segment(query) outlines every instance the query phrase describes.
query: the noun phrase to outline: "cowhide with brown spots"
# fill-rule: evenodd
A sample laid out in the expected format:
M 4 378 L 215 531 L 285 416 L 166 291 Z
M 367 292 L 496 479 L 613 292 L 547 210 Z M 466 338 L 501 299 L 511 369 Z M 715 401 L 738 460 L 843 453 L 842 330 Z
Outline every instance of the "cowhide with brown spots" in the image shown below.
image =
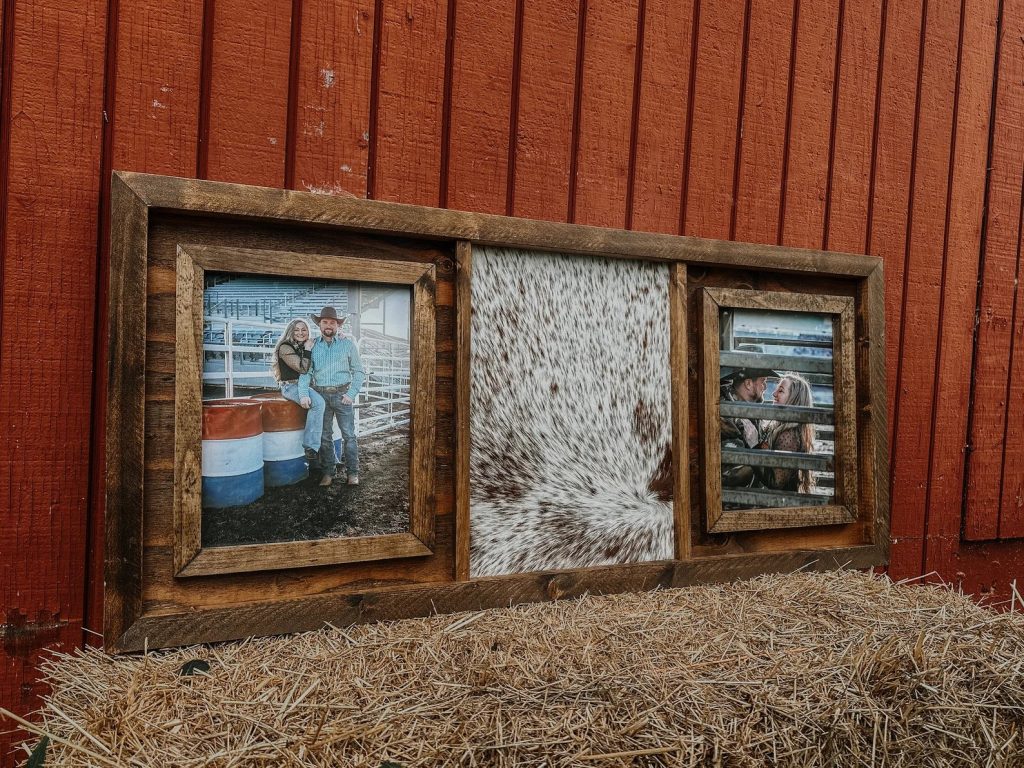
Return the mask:
M 471 575 L 479 576 L 668 559 L 673 552 L 668 295 L 668 269 L 664 265 L 483 247 L 474 250 L 472 290 L 471 383 Z

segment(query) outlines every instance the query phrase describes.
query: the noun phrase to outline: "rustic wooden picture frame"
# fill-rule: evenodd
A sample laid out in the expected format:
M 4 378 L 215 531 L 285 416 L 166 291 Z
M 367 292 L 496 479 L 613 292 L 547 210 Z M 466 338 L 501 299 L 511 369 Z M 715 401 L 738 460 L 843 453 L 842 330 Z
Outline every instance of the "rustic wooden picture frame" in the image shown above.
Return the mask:
M 882 263 L 874 257 L 615 230 L 212 182 L 117 172 L 113 175 L 106 436 L 104 645 L 111 653 L 222 640 L 362 622 L 579 596 L 713 582 L 799 568 L 867 567 L 885 564 L 888 556 L 887 448 Z M 258 571 L 216 572 L 185 579 L 178 572 L 202 567 L 187 551 L 175 553 L 174 493 L 178 299 L 177 256 L 179 244 L 195 260 L 196 246 L 298 253 L 305 257 L 356 258 L 362 269 L 375 260 L 432 264 L 435 270 L 434 452 L 417 460 L 433 466 L 433 486 L 426 501 L 434 520 L 433 536 L 419 539 L 431 554 L 347 562 L 308 559 L 301 565 L 266 560 Z M 671 384 L 676 555 L 672 560 L 469 579 L 469 363 L 472 253 L 484 245 L 606 258 L 659 262 L 670 265 Z M 698 470 L 702 395 L 693 385 L 700 363 L 694 353 L 693 288 L 711 273 L 739 288 L 752 273 L 783 281 L 839 284 L 854 301 L 854 335 L 858 517 L 843 527 L 789 530 L 792 535 L 733 532 L 739 546 L 702 540 Z M 182 333 L 195 345 L 195 326 L 185 323 Z
M 175 469 L 174 490 L 174 560 L 176 577 L 185 577 L 430 555 L 434 537 L 434 516 L 430 504 L 433 488 L 434 392 L 434 266 L 415 263 L 189 244 L 177 247 L 176 294 Z M 410 531 L 374 536 L 333 538 L 204 548 L 201 544 L 200 469 L 202 340 L 204 272 L 210 271 L 406 285 L 412 290 L 411 369 Z
M 702 290 L 702 412 L 703 420 L 702 441 L 706 526 L 710 533 L 846 524 L 858 520 L 857 445 L 854 334 L 854 299 L 850 297 L 706 287 Z M 833 418 L 828 420 L 835 425 L 835 456 L 828 468 L 835 472 L 836 481 L 834 503 L 817 506 L 783 506 L 767 508 L 723 509 L 722 465 L 723 461 L 720 433 L 722 407 L 719 389 L 720 365 L 728 354 L 738 361 L 746 357 L 772 362 L 773 356 L 740 352 L 722 353 L 720 321 L 722 309 L 752 309 L 831 316 L 833 326 L 831 367 L 834 391 Z M 772 418 L 773 404 L 730 404 L 735 408 L 763 411 L 763 418 Z M 743 463 L 787 459 L 771 455 L 771 451 L 758 451 L 746 456 Z

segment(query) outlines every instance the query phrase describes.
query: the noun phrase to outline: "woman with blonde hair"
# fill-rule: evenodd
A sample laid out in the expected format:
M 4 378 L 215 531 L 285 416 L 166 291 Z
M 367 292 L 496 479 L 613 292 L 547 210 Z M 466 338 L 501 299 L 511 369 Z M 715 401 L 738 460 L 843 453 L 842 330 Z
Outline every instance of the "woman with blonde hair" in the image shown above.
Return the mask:
M 813 424 L 789 422 L 777 420 L 768 422 L 766 429 L 766 438 L 760 447 L 772 450 L 810 453 L 814 452 L 815 429 Z M 760 479 L 765 486 L 771 489 L 809 493 L 814 484 L 810 470 L 786 468 L 760 468 Z M 787 373 L 780 380 L 773 393 L 773 403 L 778 406 L 813 407 L 812 387 L 805 378 L 795 373 Z
M 301 375 L 309 372 L 311 365 L 311 352 L 314 341 L 311 337 L 308 323 L 302 319 L 295 319 L 290 322 L 274 348 L 271 372 L 280 385 L 282 396 L 306 409 L 307 413 L 303 441 L 306 457 L 311 460 L 317 456 L 321 443 L 325 402 L 322 396 L 310 387 L 308 396 L 300 397 L 298 380 Z

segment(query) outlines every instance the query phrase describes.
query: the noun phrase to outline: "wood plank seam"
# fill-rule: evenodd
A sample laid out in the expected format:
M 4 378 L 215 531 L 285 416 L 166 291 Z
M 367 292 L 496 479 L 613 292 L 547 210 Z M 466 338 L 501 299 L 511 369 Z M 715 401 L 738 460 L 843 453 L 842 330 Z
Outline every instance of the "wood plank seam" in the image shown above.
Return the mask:
M 374 9 L 374 26 L 372 50 L 372 61 L 370 77 L 369 126 L 369 133 L 367 167 L 367 175 L 365 197 L 369 199 L 375 199 L 377 195 L 376 177 L 377 157 L 379 142 L 379 111 L 381 50 L 384 18 L 383 13 L 383 0 L 375 0 Z
M 624 229 L 633 230 L 633 214 L 639 128 L 644 59 L 643 55 L 645 38 L 646 8 L 646 0 L 639 0 L 638 5 L 634 68 L 631 127 L 628 154 Z
M 700 26 L 701 0 L 694 0 L 692 25 L 687 114 L 685 128 L 685 137 L 683 155 L 680 206 L 677 233 L 681 235 L 686 235 L 686 220 L 689 190 L 689 179 L 692 142 L 694 107 L 694 97 L 697 78 L 698 45 Z
M 213 70 L 213 48 L 215 9 L 215 0 L 204 0 L 203 11 L 200 75 L 200 103 L 198 116 L 197 137 L 196 177 L 200 179 L 208 179 L 208 161 L 209 149 L 211 85 Z
M 116 84 L 118 73 L 118 37 L 120 0 L 110 0 L 108 7 L 104 76 L 103 119 L 100 159 L 96 255 L 97 275 L 94 303 L 93 348 L 96 359 L 92 374 L 91 425 L 88 483 L 86 494 L 86 506 L 91 519 L 102 508 L 104 463 L 102 452 L 95 450 L 94 446 L 101 445 L 105 427 L 106 382 L 104 377 L 108 274 L 109 225 L 113 144 L 116 116 Z M 86 629 L 102 626 L 102 603 L 96 604 L 95 595 L 89 584 L 89 571 L 86 572 L 83 611 L 83 644 L 89 643 L 93 637 Z M 90 518 L 85 530 L 87 562 L 95 557 L 94 550 L 102 547 L 102 538 Z
M 824 250 L 829 250 L 831 213 L 832 209 L 832 193 L 835 163 L 837 124 L 839 109 L 840 88 L 842 68 L 846 0 L 839 0 L 838 19 L 836 38 L 836 51 L 833 78 L 833 87 L 828 158 L 825 193 L 825 204 L 823 220 L 822 246 Z
M 525 0 L 516 0 L 515 21 L 513 35 L 513 64 L 509 121 L 509 131 L 506 184 L 506 201 L 505 212 L 509 217 L 515 214 L 515 191 L 518 136 L 518 127 L 522 78 L 523 33 L 525 9 Z
M 730 240 L 736 240 L 738 204 L 742 167 L 745 108 L 747 91 L 748 72 L 749 68 L 750 34 L 752 7 L 752 0 L 746 0 L 743 23 L 740 83 L 739 87 L 738 110 L 735 136 L 734 163 L 732 186 L 732 201 L 730 214 L 729 235 Z
M 907 271 L 912 245 L 912 237 L 916 192 L 917 158 L 921 108 L 921 88 L 924 75 L 924 64 L 929 0 L 923 0 L 923 8 L 921 16 L 915 106 L 912 134 L 912 150 L 910 167 L 908 209 L 904 247 L 899 317 L 895 319 L 899 326 L 899 349 L 905 349 L 906 331 L 905 319 L 906 315 L 909 278 Z M 896 372 L 892 374 L 895 379 L 895 402 L 893 406 L 893 423 L 890 428 L 892 436 L 890 448 L 892 452 L 898 451 L 899 446 L 897 438 L 900 422 L 900 410 L 902 398 L 900 392 L 902 380 L 903 354 L 898 357 Z M 890 455 L 890 487 L 895 480 L 896 455 Z M 891 323 L 894 318 L 887 318 Z
M 879 159 L 878 147 L 881 130 L 881 114 L 884 73 L 885 53 L 887 42 L 888 0 L 882 0 L 878 56 L 878 65 L 876 78 L 874 112 L 871 145 L 871 157 L 869 177 L 864 247 L 864 253 L 869 253 L 872 240 L 872 226 L 874 219 L 874 207 L 876 182 Z
M 779 214 L 776 244 L 782 244 L 785 230 L 786 208 L 792 129 L 794 95 L 797 67 L 798 34 L 801 0 L 795 0 L 794 4 L 789 65 L 789 76 L 787 94 L 786 126 L 784 134 L 783 151 L 783 161 L 780 188 Z
M 579 6 L 576 55 L 576 68 L 574 92 L 569 175 L 569 188 L 566 217 L 564 221 L 571 223 L 575 222 L 578 167 L 580 147 L 580 130 L 582 115 L 582 100 L 587 20 L 588 0 L 579 0 Z
M 450 166 L 451 162 L 451 125 L 453 72 L 455 53 L 455 41 L 457 28 L 456 19 L 458 11 L 457 0 L 448 0 L 446 16 L 446 30 L 443 93 L 442 97 L 441 153 L 438 208 L 448 208 Z

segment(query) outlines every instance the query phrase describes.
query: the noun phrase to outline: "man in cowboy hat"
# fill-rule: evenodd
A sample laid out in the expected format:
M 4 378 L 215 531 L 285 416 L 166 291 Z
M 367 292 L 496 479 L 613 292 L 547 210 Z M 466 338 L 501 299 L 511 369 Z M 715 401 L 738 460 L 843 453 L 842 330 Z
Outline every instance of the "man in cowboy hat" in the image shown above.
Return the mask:
M 723 367 L 720 382 L 721 402 L 733 402 L 762 403 L 767 385 L 767 378 L 779 376 L 775 370 L 748 366 L 737 368 Z M 756 448 L 760 442 L 761 421 L 753 418 L 720 416 L 720 437 L 723 450 L 748 449 Z M 755 484 L 756 478 L 753 466 L 729 464 L 723 462 L 722 467 L 722 487 L 748 487 Z
M 319 486 L 330 486 L 335 472 L 336 458 L 333 441 L 333 424 L 336 417 L 341 432 L 343 447 L 343 457 L 349 486 L 359 484 L 359 459 L 354 427 L 354 402 L 364 381 L 364 371 L 356 345 L 351 338 L 338 335 L 345 318 L 338 315 L 334 307 L 326 305 L 319 314 L 310 315 L 322 333 L 311 349 L 311 371 L 299 377 L 299 397 L 307 396 L 310 386 L 323 397 L 326 404 L 318 459 L 322 475 Z

